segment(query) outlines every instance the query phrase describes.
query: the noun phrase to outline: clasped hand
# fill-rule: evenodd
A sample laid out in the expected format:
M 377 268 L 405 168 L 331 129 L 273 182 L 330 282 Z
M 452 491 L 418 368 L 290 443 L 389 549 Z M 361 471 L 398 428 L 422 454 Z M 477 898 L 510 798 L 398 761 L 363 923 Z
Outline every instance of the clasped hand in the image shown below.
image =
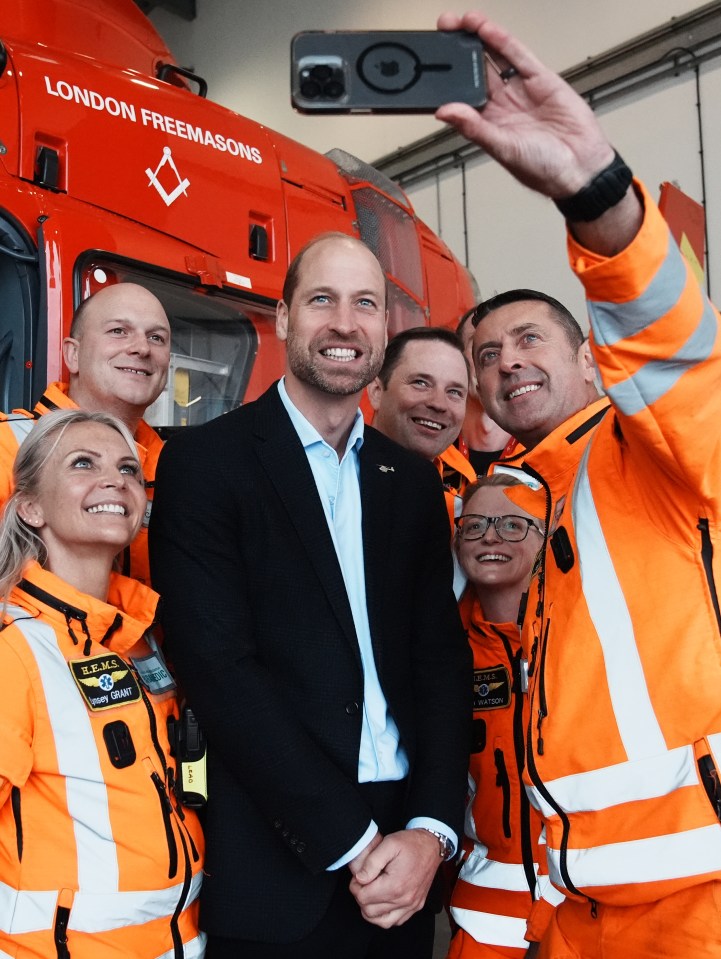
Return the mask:
M 379 835 L 348 865 L 353 876 L 349 887 L 357 902 L 366 921 L 384 928 L 400 925 L 423 907 L 435 874 L 440 863 L 438 839 L 424 829 L 409 829 L 384 836 Z

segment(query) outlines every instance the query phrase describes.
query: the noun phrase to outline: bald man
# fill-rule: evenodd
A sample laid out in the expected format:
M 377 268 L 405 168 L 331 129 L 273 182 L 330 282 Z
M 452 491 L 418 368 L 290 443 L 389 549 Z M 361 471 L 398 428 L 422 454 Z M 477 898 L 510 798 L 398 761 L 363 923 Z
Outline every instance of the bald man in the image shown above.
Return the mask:
M 149 584 L 147 532 L 157 462 L 162 446 L 161 438 L 143 419 L 146 410 L 159 396 L 166 384 L 170 354 L 170 326 L 162 304 L 151 292 L 134 283 L 120 283 L 104 289 L 83 301 L 74 315 L 69 336 L 63 342 L 63 356 L 69 375 L 69 381 L 50 383 L 33 411 L 15 410 L 10 415 L 0 414 L 0 506 L 9 497 L 12 487 L 12 468 L 18 449 L 39 417 L 52 410 L 80 407 L 87 410 L 112 413 L 126 424 L 135 437 L 147 487 L 148 505 L 143 527 L 123 557 L 123 572 Z

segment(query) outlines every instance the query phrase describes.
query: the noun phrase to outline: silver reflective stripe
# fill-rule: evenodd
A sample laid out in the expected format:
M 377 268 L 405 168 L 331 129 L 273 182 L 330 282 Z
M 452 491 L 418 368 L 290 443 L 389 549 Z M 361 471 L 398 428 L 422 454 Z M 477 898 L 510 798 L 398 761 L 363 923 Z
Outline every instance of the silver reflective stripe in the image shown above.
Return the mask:
M 35 620 L 19 620 L 14 624 L 24 634 L 39 669 L 55 744 L 59 773 L 66 778 L 67 807 L 74 824 L 78 867 L 78 883 L 80 891 L 91 890 L 94 894 L 117 892 L 119 882 L 118 858 L 110 820 L 107 792 L 89 714 L 75 685 L 64 657 L 59 649 L 55 633 L 51 627 Z
M 711 751 L 715 766 L 717 771 L 721 772 L 721 732 L 707 736 L 707 738 Z
M 200 932 L 197 937 L 185 943 L 183 949 L 184 959 L 204 959 L 207 937 L 205 933 Z M 174 948 L 155 958 L 157 959 L 175 959 L 176 954 Z M 2 955 L 0 955 L 0 959 L 2 959 Z
M 511 947 L 527 949 L 530 944 L 524 939 L 528 920 L 451 906 L 451 913 L 457 924 L 467 932 L 478 942 L 490 945 Z
M 603 652 L 608 689 L 620 736 L 629 759 L 640 759 L 666 751 L 666 744 L 652 705 L 635 639 L 633 626 L 623 593 L 605 540 L 591 491 L 588 474 L 588 459 L 593 442 L 587 445 L 580 464 L 573 490 L 572 513 L 577 545 L 582 587 L 589 613 Z
M 494 466 L 492 475 L 506 475 L 515 479 L 522 483 L 531 489 L 537 491 L 541 489 L 542 484 L 523 470 L 519 468 L 511 466 L 506 466 L 499 463 Z
M 674 355 L 669 358 L 648 361 L 635 373 L 624 381 L 608 388 L 606 392 L 613 403 L 623 414 L 631 416 L 656 402 L 674 386 L 683 373 L 709 359 L 713 350 L 718 331 L 717 315 L 707 302 L 698 325 L 684 344 Z
M 33 892 L 19 891 L 0 881 L 0 930 L 9 935 L 19 935 L 25 933 L 50 930 L 53 926 L 58 895 L 58 891 L 39 891 Z
M 165 889 L 118 892 L 111 895 L 95 894 L 87 892 L 77 893 L 73 903 L 67 929 L 87 933 L 100 933 L 126 926 L 141 925 L 161 917 L 171 916 L 174 912 L 183 890 L 183 882 Z M 198 871 L 191 881 L 190 890 L 184 909 L 188 907 L 198 896 L 202 883 L 202 871 Z
M 697 786 L 699 781 L 693 747 L 690 745 L 673 749 L 654 756 L 563 777 L 545 782 L 546 787 L 563 810 L 568 813 L 602 810 L 625 803 L 659 798 L 669 794 L 680 788 Z M 544 818 L 552 818 L 557 812 L 538 793 L 536 797 Z
M 473 851 L 469 855 L 463 865 L 459 874 L 459 878 L 472 885 L 485 888 L 498 889 L 514 892 L 530 892 L 524 868 L 521 864 L 503 863 L 486 858 L 483 854 Z
M 669 234 L 667 251 L 663 262 L 644 292 L 633 300 L 621 303 L 611 302 L 588 302 L 588 311 L 595 338 L 599 345 L 610 346 L 645 329 L 658 318 L 667 314 L 677 303 L 685 288 L 687 280 L 686 265 L 673 239 Z
M 8 419 L 1 422 L 8 426 L 13 434 L 18 446 L 21 446 L 24 441 L 27 437 L 35 424 L 35 419 L 26 417 L 14 419 Z
M 646 839 L 614 843 L 588 849 L 568 849 L 567 854 L 568 869 L 574 884 L 578 888 L 624 884 L 648 883 L 721 872 L 721 827 L 717 824 L 692 830 Z M 549 872 L 555 884 L 563 886 L 559 867 L 560 851 L 548 847 Z
M 553 907 L 557 907 L 565 899 L 565 895 L 552 884 L 550 877 L 546 875 L 537 876 L 537 899 L 541 898 L 550 903 Z
M 101 933 L 128 926 L 141 925 L 159 918 L 172 916 L 183 891 L 183 882 L 163 890 L 144 890 L 106 894 L 81 892 L 75 893 L 67 929 L 85 933 Z M 53 928 L 59 891 L 18 891 L 0 881 L 0 929 L 3 933 L 18 935 L 23 933 L 49 930 Z M 186 909 L 197 898 L 202 884 L 202 870 L 192 878 Z

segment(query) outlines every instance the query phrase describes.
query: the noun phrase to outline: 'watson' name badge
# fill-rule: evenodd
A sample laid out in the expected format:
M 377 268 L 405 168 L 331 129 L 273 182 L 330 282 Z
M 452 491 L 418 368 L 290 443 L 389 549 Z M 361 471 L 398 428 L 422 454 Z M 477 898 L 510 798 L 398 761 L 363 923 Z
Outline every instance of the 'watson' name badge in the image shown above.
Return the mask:
M 473 711 L 495 709 L 508 707 L 511 703 L 511 688 L 510 675 L 507 667 L 500 665 L 486 669 L 474 669 L 473 692 Z
M 78 660 L 73 660 L 68 663 L 73 677 L 83 698 L 90 709 L 96 711 L 117 707 L 141 699 L 140 689 L 131 670 L 125 662 L 117 656 L 109 653 L 104 655 Z

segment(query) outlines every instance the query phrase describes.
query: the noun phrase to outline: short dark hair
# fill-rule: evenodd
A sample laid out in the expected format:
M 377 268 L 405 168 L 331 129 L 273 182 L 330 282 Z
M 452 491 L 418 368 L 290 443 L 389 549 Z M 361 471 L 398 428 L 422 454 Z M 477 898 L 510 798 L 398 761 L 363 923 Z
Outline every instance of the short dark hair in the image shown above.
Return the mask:
M 462 339 L 463 335 L 463 329 L 470 320 L 475 327 L 475 316 L 477 308 L 476 305 L 463 314 L 459 319 L 456 326 L 455 331 Z
M 463 358 L 470 379 L 470 369 L 464 352 L 462 340 L 457 333 L 447 328 L 420 326 L 404 330 L 394 336 L 389 342 L 386 348 L 383 364 L 378 376 L 384 388 L 387 388 L 392 373 L 399 363 L 407 344 L 414 341 L 441 342 L 457 350 Z
M 93 294 L 82 301 L 75 310 L 72 318 L 69 335 L 72 338 L 78 339 L 80 335 L 83 322 L 91 300 L 92 300 L 94 294 Z
M 530 289 L 514 289 L 496 295 L 482 302 L 476 307 L 472 321 L 475 328 L 490 313 L 504 306 L 519 302 L 540 302 L 546 304 L 550 309 L 554 317 L 562 328 L 570 345 L 575 351 L 579 348 L 586 338 L 580 326 L 568 309 L 559 301 L 550 295 Z
M 306 255 L 313 247 L 326 240 L 335 239 L 352 240 L 364 246 L 375 256 L 372 250 L 362 240 L 349 234 L 338 231 L 326 231 L 314 237 L 303 246 L 294 257 L 290 263 L 286 275 L 282 291 L 282 299 L 289 308 L 299 282 L 302 263 Z M 386 300 L 387 302 L 387 279 L 381 267 L 384 277 Z

